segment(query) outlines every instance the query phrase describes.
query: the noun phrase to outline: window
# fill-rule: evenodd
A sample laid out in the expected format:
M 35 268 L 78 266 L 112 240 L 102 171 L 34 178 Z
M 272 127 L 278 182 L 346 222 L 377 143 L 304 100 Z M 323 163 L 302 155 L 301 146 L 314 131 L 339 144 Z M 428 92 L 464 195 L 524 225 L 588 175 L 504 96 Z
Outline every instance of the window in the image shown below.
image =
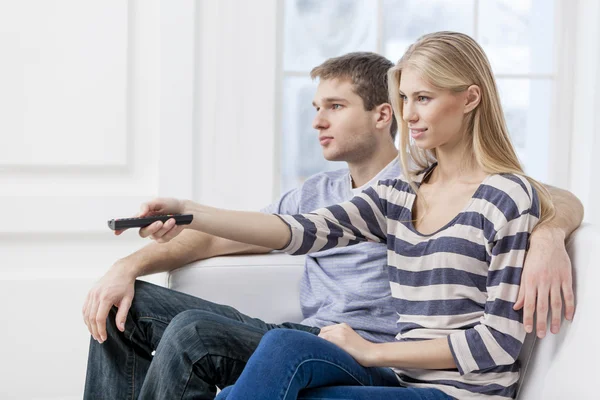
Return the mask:
M 354 51 L 372 51 L 377 52 L 396 62 L 412 42 L 425 33 L 442 30 L 458 31 L 470 35 L 481 44 L 489 58 L 496 77 L 511 137 L 527 173 L 543 181 L 547 180 L 550 130 L 555 81 L 554 3 L 541 0 L 351 0 L 284 0 L 283 93 L 282 113 L 281 184 L 282 192 L 296 187 L 312 174 L 325 170 L 344 168 L 346 164 L 327 162 L 323 157 L 317 139 L 317 134 L 311 125 L 315 112 L 311 104 L 317 86 L 309 77 L 310 70 L 328 58 Z

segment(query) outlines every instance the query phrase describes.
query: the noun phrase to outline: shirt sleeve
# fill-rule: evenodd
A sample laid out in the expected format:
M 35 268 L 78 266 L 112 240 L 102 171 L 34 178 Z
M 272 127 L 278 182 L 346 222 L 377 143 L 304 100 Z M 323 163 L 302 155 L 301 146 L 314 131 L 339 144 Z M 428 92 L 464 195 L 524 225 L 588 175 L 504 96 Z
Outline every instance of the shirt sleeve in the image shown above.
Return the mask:
M 260 212 L 268 214 L 289 214 L 291 215 L 300 213 L 300 208 L 301 188 L 297 188 L 289 191 L 284 194 L 275 202 L 267 206 L 260 210 Z
M 521 274 L 530 235 L 539 218 L 539 204 L 535 190 L 530 186 L 527 200 L 529 208 L 515 213 L 515 217 L 498 230 L 491 245 L 491 254 L 486 285 L 487 289 L 487 299 L 483 316 L 479 324 L 469 329 L 449 335 L 448 340 L 455 361 L 461 375 L 471 372 L 502 366 L 509 366 L 515 363 L 526 335 L 523 324 L 522 310 L 512 310 L 518 296 Z
M 330 249 L 336 247 L 343 247 L 366 241 L 379 242 L 386 242 L 386 217 L 384 208 L 381 200 L 380 193 L 383 189 L 380 184 L 375 187 L 370 187 L 347 202 L 319 209 L 308 214 L 286 215 L 277 215 L 290 227 L 291 239 L 287 246 L 280 250 L 293 255 L 304 254 Z

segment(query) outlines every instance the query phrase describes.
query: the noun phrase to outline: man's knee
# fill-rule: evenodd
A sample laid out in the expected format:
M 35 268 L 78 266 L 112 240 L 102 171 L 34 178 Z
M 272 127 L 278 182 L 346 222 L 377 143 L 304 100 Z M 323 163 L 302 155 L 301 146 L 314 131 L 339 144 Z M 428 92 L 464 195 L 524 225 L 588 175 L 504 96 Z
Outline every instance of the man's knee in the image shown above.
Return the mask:
M 196 341 L 213 337 L 221 337 L 226 330 L 229 322 L 225 317 L 202 310 L 187 310 L 181 312 L 174 317 L 166 328 L 160 343 L 167 342 L 172 346 L 179 347 L 184 342 L 192 339 Z

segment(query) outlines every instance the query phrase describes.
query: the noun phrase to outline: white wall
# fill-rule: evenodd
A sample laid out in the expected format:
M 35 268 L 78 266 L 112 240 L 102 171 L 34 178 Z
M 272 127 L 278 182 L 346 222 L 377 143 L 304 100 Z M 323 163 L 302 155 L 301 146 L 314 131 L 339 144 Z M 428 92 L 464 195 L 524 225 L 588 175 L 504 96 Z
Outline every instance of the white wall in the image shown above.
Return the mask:
M 71 399 L 82 398 L 89 336 L 80 314 L 86 292 L 115 260 L 147 244 L 133 232 L 114 237 L 106 226 L 107 219 L 134 214 L 143 201 L 159 195 L 194 199 L 225 207 L 256 208 L 269 203 L 275 192 L 275 141 L 276 19 L 275 0 L 256 2 L 222 1 L 110 0 L 81 2 L 76 0 L 27 0 L 19 2 L 0 0 L 0 111 L 0 207 L 5 210 L 0 227 L 0 399 Z M 164 276 L 148 277 L 151 281 L 162 284 Z
M 81 399 L 89 336 L 81 318 L 82 301 L 89 288 L 115 260 L 146 244 L 132 232 L 115 238 L 106 227 L 106 219 L 133 214 L 141 202 L 157 195 L 185 197 L 224 207 L 255 209 L 269 202 L 277 192 L 279 123 L 278 110 L 280 66 L 277 18 L 281 12 L 277 1 L 112 0 L 80 2 L 76 0 L 35 0 L 17 1 L 0 0 L 0 111 L 0 209 L 5 210 L 0 227 L 0 399 Z M 567 146 L 554 148 L 555 157 L 570 152 L 571 168 L 565 179 L 569 187 L 585 202 L 588 220 L 600 224 L 600 165 L 593 159 L 600 149 L 599 129 L 600 91 L 600 4 L 593 0 L 581 0 L 572 3 L 577 30 L 573 60 L 573 103 L 573 118 L 565 132 Z M 161 276 L 149 279 L 161 283 Z
M 570 154 L 571 161 L 570 176 L 570 188 L 584 203 L 586 220 L 600 226 L 600 161 L 598 157 L 600 153 L 600 28 L 598 24 L 600 17 L 600 2 L 593 0 L 578 0 L 576 11 L 576 36 L 571 44 L 574 49 L 574 56 L 571 61 L 573 65 L 574 81 L 572 89 L 572 100 L 573 114 L 571 130 L 564 134 L 570 136 L 571 143 Z

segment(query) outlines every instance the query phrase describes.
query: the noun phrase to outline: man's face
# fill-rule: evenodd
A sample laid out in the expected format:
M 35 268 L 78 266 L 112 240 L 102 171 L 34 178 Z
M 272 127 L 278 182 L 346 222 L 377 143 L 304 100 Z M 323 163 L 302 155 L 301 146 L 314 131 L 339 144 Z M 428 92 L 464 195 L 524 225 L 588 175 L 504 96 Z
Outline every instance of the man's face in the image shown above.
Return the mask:
M 376 137 L 374 133 L 376 120 L 375 111 L 365 111 L 363 101 L 353 90 L 352 83 L 348 80 L 331 79 L 320 81 L 313 102 L 316 112 L 312 127 L 318 131 L 318 139 L 321 145 L 324 157 L 330 161 L 360 162 L 376 148 Z

